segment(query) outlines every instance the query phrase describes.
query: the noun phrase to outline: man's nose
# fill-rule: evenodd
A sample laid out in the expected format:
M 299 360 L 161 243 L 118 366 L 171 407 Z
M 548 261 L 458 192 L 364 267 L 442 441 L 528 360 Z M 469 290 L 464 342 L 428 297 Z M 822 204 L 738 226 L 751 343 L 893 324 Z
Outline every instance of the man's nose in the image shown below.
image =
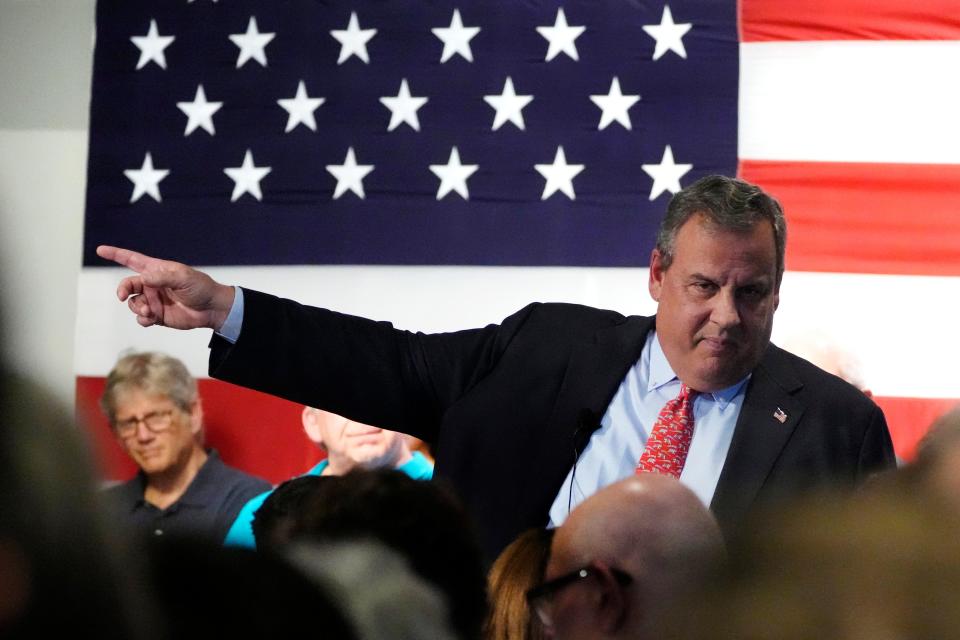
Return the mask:
M 135 437 L 139 441 L 145 441 L 149 440 L 153 438 L 154 434 L 147 426 L 144 420 L 139 420 L 136 425 Z
M 734 290 L 732 289 L 722 289 L 713 299 L 714 304 L 711 315 L 711 320 L 721 328 L 729 328 L 734 327 L 740 324 L 740 315 Z

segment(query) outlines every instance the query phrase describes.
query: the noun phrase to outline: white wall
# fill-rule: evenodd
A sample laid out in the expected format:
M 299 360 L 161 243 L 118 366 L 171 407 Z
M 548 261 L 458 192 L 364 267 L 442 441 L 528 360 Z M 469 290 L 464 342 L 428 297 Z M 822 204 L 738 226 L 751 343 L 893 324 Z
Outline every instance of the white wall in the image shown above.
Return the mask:
M 3 361 L 50 388 L 58 398 L 72 407 L 74 383 L 74 331 L 76 316 L 77 280 L 80 271 L 95 0 L 0 0 L 0 303 L 3 309 Z

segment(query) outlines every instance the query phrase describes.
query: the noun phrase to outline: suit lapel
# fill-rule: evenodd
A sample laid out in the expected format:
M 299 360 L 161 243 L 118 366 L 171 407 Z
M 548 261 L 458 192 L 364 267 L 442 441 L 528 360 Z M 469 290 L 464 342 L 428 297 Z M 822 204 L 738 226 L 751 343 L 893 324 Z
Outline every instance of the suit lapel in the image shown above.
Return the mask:
M 805 408 L 794 395 L 803 385 L 793 376 L 780 355 L 780 349 L 771 344 L 751 377 L 731 443 L 711 505 L 712 509 L 724 531 L 731 533 L 743 519 L 756 497 L 803 414 Z
M 567 474 L 597 428 L 612 398 L 629 369 L 640 356 L 646 335 L 653 325 L 653 318 L 630 316 L 622 323 L 600 330 L 590 339 L 573 347 L 545 433 L 549 434 L 530 461 L 541 481 L 527 483 L 524 501 L 534 512 L 545 513 L 544 504 L 548 509 Z

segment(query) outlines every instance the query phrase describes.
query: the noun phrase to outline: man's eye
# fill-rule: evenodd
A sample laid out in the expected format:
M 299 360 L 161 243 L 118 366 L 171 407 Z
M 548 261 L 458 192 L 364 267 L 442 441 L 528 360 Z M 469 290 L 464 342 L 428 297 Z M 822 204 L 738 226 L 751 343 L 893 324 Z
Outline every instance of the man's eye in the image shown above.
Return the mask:
M 748 286 L 750 287 L 745 287 L 740 290 L 740 295 L 744 298 L 750 300 L 755 300 L 763 297 L 766 291 L 762 288 L 757 286 Z

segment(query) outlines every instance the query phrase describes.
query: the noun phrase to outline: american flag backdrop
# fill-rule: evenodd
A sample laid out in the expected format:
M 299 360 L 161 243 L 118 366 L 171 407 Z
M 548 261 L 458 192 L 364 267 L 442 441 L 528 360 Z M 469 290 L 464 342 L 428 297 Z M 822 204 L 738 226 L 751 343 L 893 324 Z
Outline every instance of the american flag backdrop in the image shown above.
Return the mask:
M 657 225 L 671 194 L 704 174 L 736 174 L 764 186 L 784 203 L 790 227 L 787 268 L 774 338 L 789 347 L 813 336 L 842 350 L 888 414 L 899 454 L 907 457 L 930 420 L 960 398 L 954 330 L 960 287 L 960 85 L 949 76 L 960 62 L 960 2 L 880 0 L 473 1 L 383 0 L 99 0 L 97 14 L 84 247 L 77 343 L 78 405 L 102 441 L 109 475 L 130 473 L 93 407 L 106 373 L 123 349 L 158 349 L 178 355 L 199 375 L 205 374 L 206 335 L 139 328 L 112 295 L 122 270 L 106 267 L 93 253 L 98 244 L 113 244 L 204 267 L 222 280 L 423 330 L 448 330 L 494 322 L 530 300 L 570 300 L 639 314 L 655 311 L 646 293 L 646 269 Z M 209 439 L 233 462 L 276 481 L 304 470 L 317 455 L 301 435 L 295 406 L 204 379 Z

